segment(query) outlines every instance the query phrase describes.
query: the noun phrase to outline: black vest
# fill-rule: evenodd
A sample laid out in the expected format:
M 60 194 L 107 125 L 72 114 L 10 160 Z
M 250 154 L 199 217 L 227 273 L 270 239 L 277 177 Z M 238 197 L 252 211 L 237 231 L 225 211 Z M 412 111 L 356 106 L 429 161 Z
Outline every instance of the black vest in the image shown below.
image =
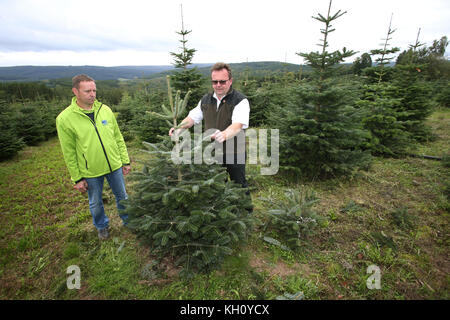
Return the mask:
M 217 108 L 217 102 L 212 93 L 204 95 L 201 101 L 201 109 L 203 113 L 203 117 L 205 121 L 205 130 L 212 129 L 217 129 L 221 131 L 225 130 L 228 126 L 232 124 L 232 116 L 235 106 L 240 103 L 244 99 L 247 97 L 232 88 L 229 93 L 222 99 L 218 109 Z
M 206 94 L 201 100 L 201 108 L 205 125 L 204 130 L 215 129 L 222 131 L 232 124 L 232 116 L 235 106 L 248 97 L 231 88 L 229 93 L 224 97 L 222 99 L 218 109 L 216 98 L 213 97 L 213 93 Z M 245 153 L 245 148 L 239 147 L 238 149 L 238 141 L 237 137 L 234 137 L 234 152 L 229 149 L 228 153 Z M 226 141 L 224 148 L 224 153 L 227 153 Z M 245 138 L 245 132 L 243 129 L 242 132 Z M 244 148 L 243 152 L 240 151 Z

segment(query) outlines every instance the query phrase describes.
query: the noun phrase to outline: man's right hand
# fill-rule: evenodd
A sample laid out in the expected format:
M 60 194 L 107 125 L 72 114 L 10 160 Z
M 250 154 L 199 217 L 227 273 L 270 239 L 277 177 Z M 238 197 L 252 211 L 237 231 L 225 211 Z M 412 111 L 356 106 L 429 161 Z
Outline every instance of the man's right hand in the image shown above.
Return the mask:
M 88 188 L 88 184 L 87 184 L 86 180 L 82 180 L 80 181 L 76 184 L 75 184 L 74 188 L 82 193 L 86 192 Z

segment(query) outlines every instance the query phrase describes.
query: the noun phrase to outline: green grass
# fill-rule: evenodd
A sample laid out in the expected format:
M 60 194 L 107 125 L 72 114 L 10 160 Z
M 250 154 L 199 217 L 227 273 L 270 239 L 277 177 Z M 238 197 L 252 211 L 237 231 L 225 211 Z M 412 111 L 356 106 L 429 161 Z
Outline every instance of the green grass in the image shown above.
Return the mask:
M 438 161 L 416 158 L 392 159 L 376 158 L 370 170 L 348 180 L 341 179 L 311 182 L 294 180 L 282 175 L 261 177 L 258 166 L 248 166 L 248 175 L 255 207 L 254 213 L 263 223 L 267 222 L 266 211 L 275 203 L 284 199 L 285 188 L 314 190 L 320 200 L 313 209 L 325 219 L 312 234 L 304 237 L 300 249 L 290 252 L 262 240 L 263 226 L 257 228 L 247 243 L 236 249 L 235 253 L 226 259 L 221 268 L 208 274 L 199 274 L 191 279 L 181 279 L 170 258 L 157 262 L 150 249 L 142 245 L 130 231 L 123 229 L 115 208 L 114 198 L 110 190 L 105 191 L 105 207 L 111 221 L 111 238 L 106 241 L 99 241 L 90 216 L 86 194 L 79 194 L 73 189 L 62 156 L 58 140 L 54 138 L 36 147 L 27 147 L 14 159 L 0 164 L 0 299 L 274 299 L 282 295 L 293 295 L 302 291 L 305 299 L 450 299 L 449 254 L 449 168 Z M 450 110 L 439 110 L 431 116 L 428 122 L 437 138 L 418 146 L 416 154 L 441 156 L 450 150 Z M 381 269 L 381 290 L 369 290 L 366 285 L 368 265 L 376 264 Z M 66 285 L 67 267 L 78 264 L 81 271 L 81 290 L 69 290 Z M 145 156 L 136 143 L 128 143 L 134 170 L 139 170 L 139 159 Z M 269 236 L 276 238 L 278 233 L 272 232 Z

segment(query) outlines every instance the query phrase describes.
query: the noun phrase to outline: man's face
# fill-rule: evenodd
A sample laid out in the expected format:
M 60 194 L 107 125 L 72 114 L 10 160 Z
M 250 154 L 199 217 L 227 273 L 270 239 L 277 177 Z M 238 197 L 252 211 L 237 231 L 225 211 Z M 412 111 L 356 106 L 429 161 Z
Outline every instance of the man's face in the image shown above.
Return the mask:
M 83 81 L 79 83 L 79 88 L 73 88 L 73 92 L 77 98 L 77 100 L 78 104 L 82 107 L 91 107 L 93 104 L 95 100 L 96 96 L 96 86 L 95 82 L 91 81 Z
M 232 84 L 232 79 L 229 78 L 229 75 L 227 70 L 226 69 L 222 69 L 217 71 L 212 71 L 211 76 L 213 89 L 216 94 L 220 99 L 228 93 Z

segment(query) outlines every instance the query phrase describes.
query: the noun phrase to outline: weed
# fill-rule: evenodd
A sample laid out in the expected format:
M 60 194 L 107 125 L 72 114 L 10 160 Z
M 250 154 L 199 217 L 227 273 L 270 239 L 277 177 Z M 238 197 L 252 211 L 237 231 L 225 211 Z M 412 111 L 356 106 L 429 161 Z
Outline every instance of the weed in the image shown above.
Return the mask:
M 288 189 L 285 196 L 286 201 L 276 204 L 276 209 L 269 210 L 269 222 L 265 229 L 267 231 L 273 230 L 283 236 L 283 242 L 290 248 L 296 248 L 300 247 L 301 243 L 300 239 L 312 235 L 315 229 L 323 219 L 313 211 L 312 207 L 319 201 L 313 191 Z
M 409 229 L 413 228 L 414 224 L 413 222 L 414 218 L 408 211 L 409 210 L 405 207 L 401 207 L 394 210 L 391 214 L 394 224 L 403 229 Z
M 363 209 L 351 199 L 344 207 L 340 209 L 340 212 L 343 213 L 348 213 L 357 212 Z

